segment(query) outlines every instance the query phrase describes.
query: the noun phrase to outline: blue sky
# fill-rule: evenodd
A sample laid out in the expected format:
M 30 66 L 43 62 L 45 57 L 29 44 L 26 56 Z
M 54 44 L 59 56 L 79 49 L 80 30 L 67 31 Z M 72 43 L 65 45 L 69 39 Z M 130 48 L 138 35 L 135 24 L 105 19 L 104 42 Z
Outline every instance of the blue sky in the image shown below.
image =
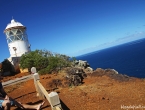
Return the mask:
M 30 44 L 31 44 L 31 50 L 42 49 L 46 49 L 53 52 L 64 54 L 71 56 L 76 56 L 104 48 L 135 40 L 142 38 L 145 38 L 145 0 L 0 0 L 0 40 L 1 42 L 0 47 L 1 51 L 0 58 L 0 62 L 9 57 L 10 56 L 7 43 L 5 34 L 3 32 L 7 25 L 11 21 L 12 17 L 19 22 L 20 22 L 27 27 L 27 32 Z

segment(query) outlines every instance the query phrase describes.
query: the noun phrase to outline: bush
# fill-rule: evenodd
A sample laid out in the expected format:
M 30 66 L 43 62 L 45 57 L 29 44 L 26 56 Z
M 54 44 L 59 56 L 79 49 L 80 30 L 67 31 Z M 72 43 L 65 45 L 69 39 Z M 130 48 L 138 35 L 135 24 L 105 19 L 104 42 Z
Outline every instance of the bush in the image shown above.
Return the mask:
M 14 68 L 14 67 L 8 59 L 5 59 L 1 64 L 2 66 L 1 71 L 2 73 L 10 71 L 8 72 L 11 72 L 13 75 L 15 73 Z
M 33 51 L 27 54 L 22 55 L 21 59 L 20 60 L 20 67 L 23 69 L 27 68 L 30 69 L 32 67 L 36 67 L 37 71 L 40 71 L 37 73 L 42 74 L 51 73 L 55 71 L 56 72 L 57 72 L 63 68 L 71 66 L 71 62 L 70 59 L 69 61 L 70 57 L 62 54 L 53 54 L 52 52 L 45 50 L 37 50 Z
M 49 73 L 47 68 L 43 68 L 45 69 L 41 69 L 38 73 L 41 75 L 48 74 Z
M 36 51 L 33 51 L 27 54 L 22 55 L 20 61 L 20 66 L 22 69 L 26 68 L 30 69 L 32 67 L 36 67 L 36 68 L 38 71 L 42 69 L 47 67 L 48 65 L 48 58 L 44 56 L 43 56 L 42 52 L 41 54 L 39 50 L 34 50 Z

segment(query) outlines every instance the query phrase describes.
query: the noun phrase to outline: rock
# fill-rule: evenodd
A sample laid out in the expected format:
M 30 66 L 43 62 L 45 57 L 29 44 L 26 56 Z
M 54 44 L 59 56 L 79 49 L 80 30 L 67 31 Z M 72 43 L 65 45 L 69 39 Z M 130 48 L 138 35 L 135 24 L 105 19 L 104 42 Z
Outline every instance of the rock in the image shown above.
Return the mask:
M 118 74 L 118 72 L 114 69 L 105 69 L 105 75 L 107 73 L 114 74 Z
M 114 69 L 106 69 L 98 68 L 90 75 L 93 77 L 98 77 L 107 76 L 111 78 L 112 79 L 114 79 L 120 82 L 128 81 L 133 78 L 126 75 L 120 74 Z
M 85 70 L 84 68 L 85 73 L 92 73 L 93 72 L 93 68 L 89 67 L 88 66 Z
M 66 81 L 70 83 L 67 84 L 71 85 L 74 84 L 72 85 L 77 86 L 82 83 L 83 79 L 88 76 L 86 74 L 83 70 L 84 69 L 78 68 L 67 68 L 66 73 L 66 79 L 69 79 Z
M 74 61 L 74 67 L 78 67 L 84 69 L 90 66 L 89 65 L 87 62 L 88 61 L 85 61 L 81 60 L 77 61 L 78 60 Z
M 104 72 L 105 70 L 101 68 L 97 68 L 94 72 L 91 73 L 91 77 L 92 76 L 96 77 L 94 76 L 101 77 L 106 73 Z

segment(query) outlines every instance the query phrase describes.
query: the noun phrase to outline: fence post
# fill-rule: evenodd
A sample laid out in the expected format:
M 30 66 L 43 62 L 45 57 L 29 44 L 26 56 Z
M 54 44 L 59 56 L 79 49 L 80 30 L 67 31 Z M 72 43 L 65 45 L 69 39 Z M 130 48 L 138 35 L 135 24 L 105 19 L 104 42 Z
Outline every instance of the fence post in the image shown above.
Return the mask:
M 37 95 L 37 97 L 38 95 L 40 99 L 44 99 L 45 98 L 41 90 L 37 84 L 37 81 L 40 80 L 39 74 L 37 72 L 36 74 L 36 69 L 37 68 L 33 67 L 31 69 L 32 74 L 33 72 L 34 84 L 36 89 Z
M 57 93 L 58 92 L 52 92 L 48 94 L 47 92 L 40 82 L 39 83 L 40 78 L 38 73 L 36 73 L 36 69 L 37 68 L 33 67 L 32 66 L 31 71 L 33 74 L 34 82 L 37 93 L 37 96 L 39 96 L 39 98 L 44 99 L 46 96 L 46 98 L 49 102 L 51 106 L 52 110 L 62 110 L 59 97 Z
M 31 70 L 32 75 L 33 74 L 37 72 L 35 67 L 32 67 Z
M 58 110 L 58 107 L 59 108 L 61 108 L 60 100 L 58 95 L 57 92 L 52 92 L 48 94 L 50 103 L 51 105 L 52 110 Z M 60 110 L 62 109 L 59 109 L 59 110 Z

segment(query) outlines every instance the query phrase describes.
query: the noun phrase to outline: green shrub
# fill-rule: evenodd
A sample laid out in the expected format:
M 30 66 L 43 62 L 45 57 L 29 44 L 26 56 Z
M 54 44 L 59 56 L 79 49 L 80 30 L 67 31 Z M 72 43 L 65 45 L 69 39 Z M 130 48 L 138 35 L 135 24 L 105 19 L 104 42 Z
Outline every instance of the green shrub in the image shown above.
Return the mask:
M 37 50 L 33 51 L 27 54 L 22 55 L 21 59 L 20 60 L 20 66 L 22 69 L 26 68 L 31 69 L 31 67 L 36 67 L 37 71 L 39 71 L 39 74 L 45 74 L 55 72 L 53 71 L 57 72 L 63 68 L 71 66 L 72 63 L 71 62 L 69 59 L 70 59 L 70 57 L 62 54 L 53 54 L 52 52 L 45 50 Z

